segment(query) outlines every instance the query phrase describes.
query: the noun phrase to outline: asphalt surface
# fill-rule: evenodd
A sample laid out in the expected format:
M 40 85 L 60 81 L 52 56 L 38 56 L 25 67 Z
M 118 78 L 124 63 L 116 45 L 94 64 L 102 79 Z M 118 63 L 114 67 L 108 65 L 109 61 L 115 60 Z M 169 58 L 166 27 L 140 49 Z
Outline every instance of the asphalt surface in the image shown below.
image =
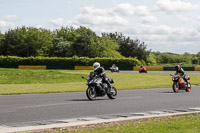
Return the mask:
M 175 72 L 174 70 L 174 72 L 164 71 L 148 71 L 148 74 L 169 74 L 167 75 L 172 74 L 176 73 Z M 200 75 L 200 73 L 194 72 L 189 72 L 185 71 L 186 74 L 189 75 Z M 120 71 L 120 73 L 138 73 L 140 72 L 134 71 Z M 140 73 L 143 74 L 147 74 L 145 73 Z
M 153 89 L 129 90 L 118 91 L 118 97 L 114 100 L 110 100 L 106 97 L 99 98 L 95 101 L 89 101 L 86 96 L 85 92 L 69 93 L 62 93 L 40 94 L 11 95 L 0 96 L 0 125 L 6 125 L 8 126 L 25 122 L 41 121 L 48 120 L 66 119 L 82 117 L 89 117 L 103 115 L 123 113 L 128 113 L 133 112 L 133 113 L 150 111 L 165 110 L 174 109 L 187 108 L 200 107 L 200 87 L 194 87 L 193 85 L 191 92 L 180 91 L 179 93 L 173 93 L 172 89 L 170 88 Z
M 173 74 L 176 72 L 174 71 L 148 71 L 148 74 L 169 74 L 167 75 Z M 194 71 L 195 72 L 188 71 L 190 72 L 186 71 L 184 72 L 188 75 L 200 75 L 200 72 L 196 72 Z M 122 71 L 124 70 L 120 71 L 120 73 L 139 73 L 138 71 Z M 83 72 L 88 72 L 88 73 L 93 70 L 87 70 L 89 71 L 85 71 Z M 110 71 L 106 71 L 106 73 L 112 73 Z M 81 72 L 79 71 L 70 71 L 73 72 Z M 145 73 L 141 73 L 142 74 L 147 74 Z

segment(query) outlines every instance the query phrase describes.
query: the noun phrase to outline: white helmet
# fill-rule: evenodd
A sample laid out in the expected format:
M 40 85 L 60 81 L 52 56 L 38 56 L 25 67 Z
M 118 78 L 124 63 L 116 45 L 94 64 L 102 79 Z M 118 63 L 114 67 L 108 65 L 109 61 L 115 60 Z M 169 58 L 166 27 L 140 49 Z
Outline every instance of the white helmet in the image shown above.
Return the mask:
M 93 64 L 93 67 L 94 71 L 98 69 L 99 67 L 100 69 L 100 63 L 96 62 Z

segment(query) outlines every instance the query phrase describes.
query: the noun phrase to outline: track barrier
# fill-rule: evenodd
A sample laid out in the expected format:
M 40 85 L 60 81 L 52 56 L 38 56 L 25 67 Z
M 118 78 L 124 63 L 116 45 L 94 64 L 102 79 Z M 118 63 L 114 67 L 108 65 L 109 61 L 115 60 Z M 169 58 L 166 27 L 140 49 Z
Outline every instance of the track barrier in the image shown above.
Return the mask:
M 44 65 L 19 65 L 18 68 L 21 69 L 46 69 L 46 66 Z

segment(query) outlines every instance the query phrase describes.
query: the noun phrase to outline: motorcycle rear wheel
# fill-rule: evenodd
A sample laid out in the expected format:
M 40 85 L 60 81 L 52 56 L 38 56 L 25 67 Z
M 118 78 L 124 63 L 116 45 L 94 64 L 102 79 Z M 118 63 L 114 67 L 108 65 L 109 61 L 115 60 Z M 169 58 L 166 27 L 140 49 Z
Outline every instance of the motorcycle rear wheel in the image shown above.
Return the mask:
M 191 90 L 191 85 L 192 84 L 188 83 L 189 88 L 188 86 L 185 91 L 188 92 L 192 91 Z
M 113 99 L 115 99 L 117 95 L 117 89 L 116 88 L 112 86 L 112 89 L 111 87 L 112 90 L 110 90 L 114 92 L 110 94 L 107 94 L 108 98 Z
M 178 87 L 177 83 L 173 83 L 173 87 L 172 85 L 173 91 L 177 93 L 179 90 L 179 85 Z
M 89 100 L 95 100 L 96 98 L 96 94 L 95 87 L 88 87 L 86 91 L 86 95 Z

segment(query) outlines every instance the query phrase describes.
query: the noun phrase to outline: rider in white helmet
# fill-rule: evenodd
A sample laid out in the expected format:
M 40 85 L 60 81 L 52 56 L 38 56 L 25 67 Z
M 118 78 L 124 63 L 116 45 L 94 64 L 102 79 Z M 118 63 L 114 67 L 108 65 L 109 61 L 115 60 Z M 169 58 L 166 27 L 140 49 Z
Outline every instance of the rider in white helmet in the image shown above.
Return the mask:
M 100 63 L 96 62 L 93 64 L 93 67 L 95 75 L 101 76 L 103 78 L 103 82 L 107 83 L 109 89 L 107 90 L 110 91 L 111 86 L 109 81 L 106 75 L 104 68 L 100 67 Z

